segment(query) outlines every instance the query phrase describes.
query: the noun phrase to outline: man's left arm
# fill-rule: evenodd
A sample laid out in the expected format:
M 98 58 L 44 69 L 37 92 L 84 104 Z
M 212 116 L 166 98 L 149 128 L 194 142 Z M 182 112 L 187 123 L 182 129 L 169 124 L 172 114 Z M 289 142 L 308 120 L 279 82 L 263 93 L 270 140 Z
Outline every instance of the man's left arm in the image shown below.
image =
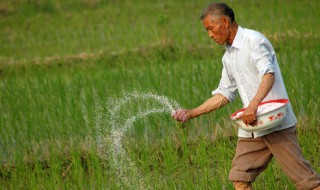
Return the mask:
M 274 73 L 267 73 L 263 75 L 262 80 L 259 86 L 258 90 L 256 94 L 252 100 L 249 105 L 243 113 L 239 118 L 242 118 L 242 121 L 246 124 L 251 124 L 255 122 L 257 117 L 257 110 L 259 105 L 268 94 L 270 91 L 273 85 L 275 80 Z

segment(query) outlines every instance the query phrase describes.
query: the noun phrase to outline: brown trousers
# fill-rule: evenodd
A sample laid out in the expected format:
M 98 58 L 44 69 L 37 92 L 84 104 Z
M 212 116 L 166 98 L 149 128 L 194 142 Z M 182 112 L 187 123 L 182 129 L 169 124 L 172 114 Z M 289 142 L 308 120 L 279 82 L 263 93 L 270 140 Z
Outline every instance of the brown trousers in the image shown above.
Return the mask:
M 241 138 L 239 137 L 236 150 L 236 154 L 232 162 L 232 167 L 229 176 L 229 181 L 253 182 L 258 175 L 267 168 L 268 164 L 274 155 L 277 162 L 285 173 L 293 182 L 298 190 L 308 190 L 316 187 L 320 185 L 320 176 L 312 168 L 308 162 L 304 158 L 296 136 L 295 126 L 284 130 L 274 132 L 265 136 L 256 138 Z

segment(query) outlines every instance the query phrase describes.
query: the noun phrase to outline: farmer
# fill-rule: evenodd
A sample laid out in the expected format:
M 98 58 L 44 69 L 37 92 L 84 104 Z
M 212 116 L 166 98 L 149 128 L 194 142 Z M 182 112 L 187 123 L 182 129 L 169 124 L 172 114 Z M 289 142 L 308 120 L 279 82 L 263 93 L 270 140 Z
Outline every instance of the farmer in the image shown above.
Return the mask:
M 236 22 L 233 10 L 229 6 L 224 3 L 212 3 L 202 12 L 201 19 L 204 27 L 207 31 L 210 37 L 217 43 L 221 45 L 225 45 L 226 50 L 222 59 L 223 66 L 221 79 L 217 89 L 212 91 L 212 97 L 196 108 L 192 109 L 181 109 L 174 112 L 172 116 L 176 121 L 184 122 L 222 107 L 235 99 L 236 91 L 239 92 L 245 111 L 239 116 L 245 124 L 252 124 L 256 121 L 258 104 L 264 101 L 278 99 L 288 99 L 288 97 L 274 50 L 268 39 L 259 32 L 241 27 Z M 238 129 L 238 140 L 236 150 L 228 180 L 233 182 L 235 189 L 252 189 L 252 183 L 261 172 L 265 170 L 273 156 L 284 172 L 292 181 L 297 189 L 305 190 L 310 189 L 320 190 L 320 177 L 312 168 L 308 162 L 303 156 L 297 138 L 295 125 L 297 121 L 290 104 L 287 105 L 287 114 L 282 123 L 278 126 L 257 132 L 247 132 L 241 128 Z

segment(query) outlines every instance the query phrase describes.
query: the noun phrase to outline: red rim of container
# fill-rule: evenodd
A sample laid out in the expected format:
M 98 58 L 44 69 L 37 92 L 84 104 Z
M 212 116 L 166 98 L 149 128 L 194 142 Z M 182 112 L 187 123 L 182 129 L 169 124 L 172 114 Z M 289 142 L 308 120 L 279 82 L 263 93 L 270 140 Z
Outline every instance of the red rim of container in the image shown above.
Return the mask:
M 286 105 L 289 101 L 288 99 L 278 99 L 274 100 L 271 100 L 263 102 L 262 102 L 258 105 L 260 106 L 264 104 L 271 103 L 284 103 L 283 105 L 277 108 L 277 109 L 281 108 Z M 235 116 L 240 112 L 244 111 L 246 108 L 243 108 L 239 110 L 234 113 L 230 116 L 231 119 L 236 120 L 234 117 Z M 273 111 L 275 110 L 271 110 L 265 113 L 262 114 L 264 114 L 268 113 L 272 111 Z

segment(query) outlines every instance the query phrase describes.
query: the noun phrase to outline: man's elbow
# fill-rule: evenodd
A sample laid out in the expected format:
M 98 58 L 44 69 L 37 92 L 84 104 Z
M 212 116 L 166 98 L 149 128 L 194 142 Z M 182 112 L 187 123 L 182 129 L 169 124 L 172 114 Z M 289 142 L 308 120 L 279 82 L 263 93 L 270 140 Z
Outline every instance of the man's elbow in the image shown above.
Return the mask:
M 266 73 L 263 78 L 262 80 L 263 86 L 268 88 L 272 88 L 273 84 L 274 86 L 275 78 L 274 73 Z
M 263 76 L 267 78 L 267 80 L 273 84 L 275 80 L 275 78 L 274 73 L 267 73 Z

